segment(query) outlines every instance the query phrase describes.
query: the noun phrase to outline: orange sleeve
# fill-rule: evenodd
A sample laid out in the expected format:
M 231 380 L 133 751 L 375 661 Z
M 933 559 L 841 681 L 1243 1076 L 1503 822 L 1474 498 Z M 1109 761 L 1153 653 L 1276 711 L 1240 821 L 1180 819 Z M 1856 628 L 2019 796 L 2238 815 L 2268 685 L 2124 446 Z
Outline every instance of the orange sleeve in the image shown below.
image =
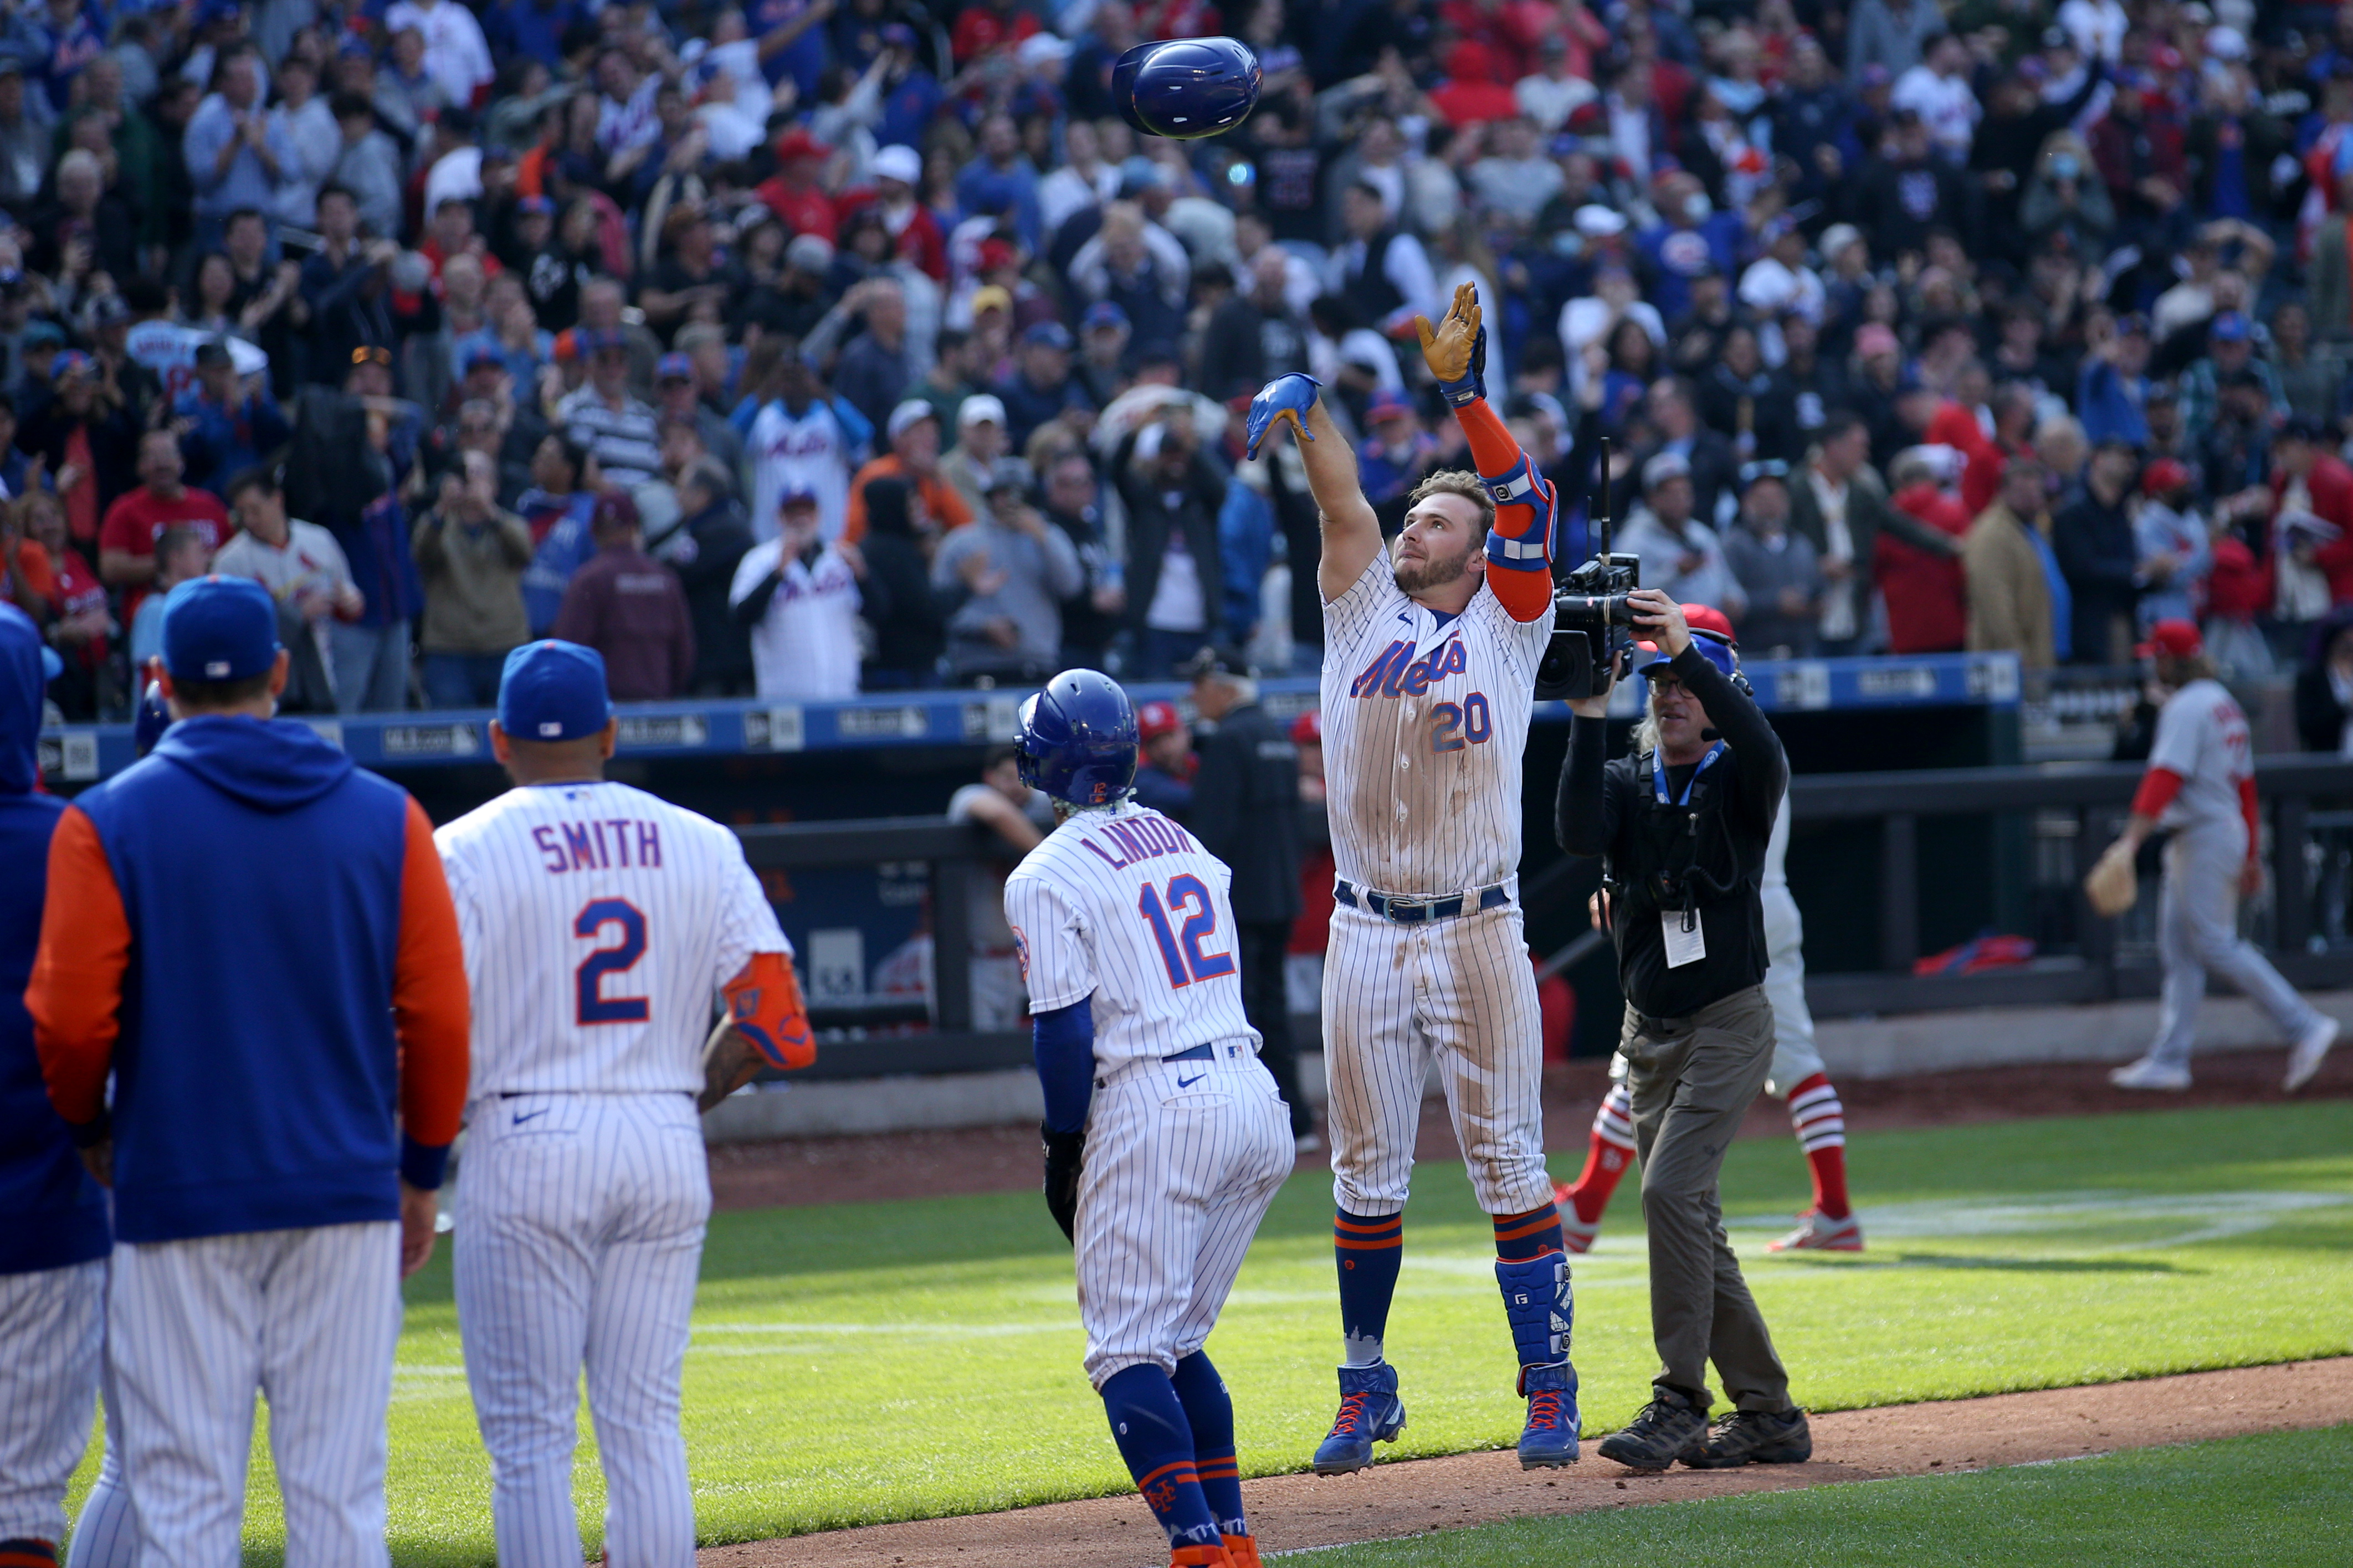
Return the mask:
M 400 926 L 393 1000 L 396 1028 L 402 1047 L 401 1110 L 405 1138 L 427 1149 L 446 1149 L 459 1131 L 468 1085 L 470 1019 L 463 951 L 456 913 L 428 818 L 413 798 L 407 807 Z
M 37 952 L 25 1002 L 34 1022 L 36 1044 L 52 1103 L 62 1119 L 79 1130 L 100 1124 L 105 1114 L 105 1086 L 120 1029 L 119 1011 L 132 938 L 121 893 L 93 821 L 79 807 L 66 808 L 49 845 L 47 892 Z
M 1496 513 L 1486 545 L 1488 586 L 1513 619 L 1525 624 L 1540 619 L 1554 604 L 1550 556 L 1557 511 L 1557 495 L 1484 398 L 1477 398 L 1455 407 L 1454 414 L 1468 440 L 1476 470 L 1496 498 Z
M 857 543 L 864 537 L 867 528 L 866 484 L 871 473 L 871 467 L 860 470 L 853 478 L 848 495 L 845 515 L 845 525 L 840 538 L 843 542 Z
M 945 530 L 965 526 L 975 521 L 975 514 L 963 494 L 951 484 L 934 476 L 923 481 L 923 492 L 927 509 L 942 521 Z
M 816 1060 L 816 1047 L 791 961 L 782 952 L 754 953 L 741 972 L 724 986 L 730 1021 L 754 1047 L 769 1066 L 786 1070 L 809 1067 Z

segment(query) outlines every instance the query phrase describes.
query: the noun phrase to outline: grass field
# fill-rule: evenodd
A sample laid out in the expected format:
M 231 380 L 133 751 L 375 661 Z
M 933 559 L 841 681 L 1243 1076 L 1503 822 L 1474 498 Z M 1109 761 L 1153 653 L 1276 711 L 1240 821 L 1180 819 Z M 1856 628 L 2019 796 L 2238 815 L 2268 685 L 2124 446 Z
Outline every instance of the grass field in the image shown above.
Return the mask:
M 2261 1563 L 2266 1568 L 2337 1568 L 2353 1557 L 2353 1523 L 2343 1506 L 2343 1478 L 2353 1462 L 2353 1426 L 2320 1432 L 2275 1434 L 1969 1474 L 1902 1479 L 1535 1520 L 1312 1554 L 1314 1568 L 1517 1568 L 1546 1562 L 1630 1563 L 1673 1555 L 1725 1568 L 1781 1568 L 1794 1562 L 1856 1568 L 2152 1568 Z
M 2338 1102 L 2023 1122 L 1855 1138 L 1850 1157 L 1872 1249 L 1861 1257 L 1768 1258 L 1761 1246 L 1804 1201 L 1803 1165 L 1787 1139 L 1736 1144 L 1725 1183 L 1735 1235 L 1804 1404 L 1825 1410 L 2353 1352 L 2353 1104 Z M 1114 1492 L 1127 1484 L 1082 1376 L 1070 1253 L 1033 1195 L 1007 1195 L 726 1214 L 712 1223 L 686 1383 L 686 1422 L 702 1538 L 714 1542 Z M 1521 1419 L 1487 1231 L 1457 1164 L 1430 1165 L 1407 1215 L 1407 1261 L 1388 1341 L 1412 1417 L 1400 1454 L 1432 1454 L 1509 1443 Z M 1301 1469 L 1331 1414 L 1335 1353 L 1327 1178 L 1309 1173 L 1288 1184 L 1261 1234 L 1211 1349 L 1236 1395 L 1245 1473 Z M 403 1563 L 489 1563 L 488 1477 L 462 1376 L 446 1241 L 433 1266 L 411 1283 L 392 1415 L 391 1536 Z M 1651 1369 L 1639 1209 L 1625 1192 L 1595 1255 L 1578 1263 L 1576 1342 L 1588 1432 L 1608 1430 L 1640 1405 Z M 248 1560 L 278 1560 L 278 1507 L 258 1440 Z M 603 1500 L 585 1418 L 578 1493 L 588 1551 L 596 1552 Z

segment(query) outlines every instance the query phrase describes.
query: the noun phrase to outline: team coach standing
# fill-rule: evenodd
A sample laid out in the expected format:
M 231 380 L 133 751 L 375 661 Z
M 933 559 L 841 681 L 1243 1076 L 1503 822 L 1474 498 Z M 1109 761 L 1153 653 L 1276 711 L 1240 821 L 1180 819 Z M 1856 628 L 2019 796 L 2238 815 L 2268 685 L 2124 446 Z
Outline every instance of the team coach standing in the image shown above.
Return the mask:
M 116 1194 L 107 1342 L 142 1568 L 213 1568 L 237 1561 L 256 1388 L 268 1399 L 290 1563 L 385 1564 L 386 1414 L 401 1310 L 398 1280 L 430 1257 L 435 1200 L 466 1090 L 469 1012 L 459 928 L 428 821 L 415 802 L 299 723 L 271 717 L 290 668 L 270 595 L 248 580 L 207 577 L 175 587 L 164 607 L 164 698 L 175 721 L 150 756 L 66 808 L 50 840 L 48 894 L 27 1002 L 49 1095 L 92 1173 Z
M 1606 693 L 1574 703 L 1570 748 L 1556 799 L 1556 833 L 1570 855 L 1605 858 L 1604 886 L 1627 1003 L 1620 1049 L 1627 1061 L 1649 1245 L 1654 1342 L 1662 1363 L 1651 1400 L 1627 1428 L 1602 1440 L 1601 1456 L 1641 1470 L 1804 1461 L 1812 1452 L 1806 1417 L 1788 1399 L 1788 1378 L 1723 1230 L 1718 1184 L 1725 1151 L 1770 1069 L 1776 1033 L 1762 984 L 1767 964 L 1760 889 L 1768 840 L 1788 775 L 1777 735 L 1744 688 L 1730 642 L 1689 629 L 1682 608 L 1658 589 L 1631 594 L 1636 627 L 1656 642 L 1641 664 L 1649 707 L 1630 755 L 1604 763 Z M 1712 1356 L 1734 1409 L 1709 1430 L 1706 1366 Z

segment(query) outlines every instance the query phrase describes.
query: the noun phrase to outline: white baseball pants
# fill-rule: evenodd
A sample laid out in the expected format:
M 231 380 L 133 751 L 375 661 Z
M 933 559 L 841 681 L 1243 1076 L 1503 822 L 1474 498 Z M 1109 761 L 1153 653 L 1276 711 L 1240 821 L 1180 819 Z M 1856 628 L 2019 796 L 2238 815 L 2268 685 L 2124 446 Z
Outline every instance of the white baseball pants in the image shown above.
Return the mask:
M 1765 1089 L 1776 1099 L 1787 1100 L 1794 1086 L 1824 1070 L 1805 993 L 1805 970 L 1802 953 L 1803 924 L 1798 909 L 1786 886 L 1764 889 L 1761 897 L 1764 931 L 1768 951 L 1768 968 L 1762 985 L 1774 1015 L 1775 1050 Z
M 237 1568 L 256 1388 L 270 1405 L 269 1441 L 283 1499 L 289 1564 L 375 1568 L 386 1564 L 385 1481 L 388 1441 L 386 1417 L 400 1318 L 398 1225 L 385 1221 L 116 1246 L 109 1287 L 109 1342 L 142 1568 Z
M 2313 1026 L 2321 1016 L 2288 984 L 2263 954 L 2237 933 L 2237 879 L 2247 854 L 2246 825 L 2236 817 L 2178 830 L 2165 846 L 2158 943 L 2164 971 L 2158 1034 L 2148 1056 L 2164 1066 L 2187 1067 L 2210 970 L 2220 973 L 2264 1010 L 2284 1037 L 2293 1040 Z
M 1401 1212 L 1408 1199 L 1426 1072 L 1435 1056 L 1454 1127 L 1480 1205 L 1490 1214 L 1519 1214 L 1552 1202 L 1552 1183 L 1544 1164 L 1541 1098 L 1542 1036 L 1537 994 L 1519 910 L 1514 904 L 1443 921 L 1401 925 L 1342 904 L 1333 910 L 1322 995 L 1335 1203 L 1352 1215 L 1382 1215 Z
M 583 1554 L 572 1488 L 579 1384 L 583 1369 L 607 1486 L 606 1551 L 610 1568 L 693 1568 L 695 1539 L 693 1506 L 680 1423 L 683 1363 L 711 1194 L 700 1123 L 692 1099 L 683 1094 L 535 1094 L 482 1100 L 470 1108 L 455 1222 L 455 1290 L 467 1373 L 493 1477 L 493 1524 L 501 1568 L 579 1568 Z
M 0 1540 L 32 1539 L 58 1542 L 65 1537 L 64 1499 L 68 1484 L 88 1445 L 96 1401 L 103 1343 L 105 1262 L 95 1260 L 58 1268 L 0 1275 Z
M 1074 1229 L 1080 1310 L 1088 1339 L 1084 1367 L 1095 1388 L 1128 1366 L 1151 1363 L 1167 1372 L 1205 1345 L 1258 1226 L 1295 1160 L 1287 1107 L 1249 1040 L 1222 1042 L 1211 1060 L 1129 1063 L 1100 1081 L 1091 1106 Z
M 138 1559 L 138 1531 L 123 1468 L 119 1395 L 113 1368 L 107 1364 L 100 1369 L 100 1390 L 106 1430 L 99 1473 L 74 1522 L 65 1568 L 132 1568 Z

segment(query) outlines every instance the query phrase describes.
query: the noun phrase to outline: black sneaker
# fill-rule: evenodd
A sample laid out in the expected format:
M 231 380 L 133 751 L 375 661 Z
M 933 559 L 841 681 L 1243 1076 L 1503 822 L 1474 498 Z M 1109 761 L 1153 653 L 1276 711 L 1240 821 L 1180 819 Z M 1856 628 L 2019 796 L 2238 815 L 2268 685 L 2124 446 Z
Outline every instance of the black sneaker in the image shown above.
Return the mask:
M 1689 1462 L 1708 1440 L 1708 1426 L 1703 1415 L 1684 1405 L 1656 1399 L 1643 1407 L 1626 1429 L 1603 1438 L 1599 1447 L 1600 1456 L 1639 1471 L 1664 1471 L 1680 1458 Z
M 1681 1456 L 1683 1464 L 1695 1468 L 1736 1468 L 1746 1464 L 1799 1464 L 1810 1459 L 1812 1447 L 1807 1416 L 1802 1408 L 1776 1413 L 1735 1410 L 1720 1417 L 1704 1443 Z

